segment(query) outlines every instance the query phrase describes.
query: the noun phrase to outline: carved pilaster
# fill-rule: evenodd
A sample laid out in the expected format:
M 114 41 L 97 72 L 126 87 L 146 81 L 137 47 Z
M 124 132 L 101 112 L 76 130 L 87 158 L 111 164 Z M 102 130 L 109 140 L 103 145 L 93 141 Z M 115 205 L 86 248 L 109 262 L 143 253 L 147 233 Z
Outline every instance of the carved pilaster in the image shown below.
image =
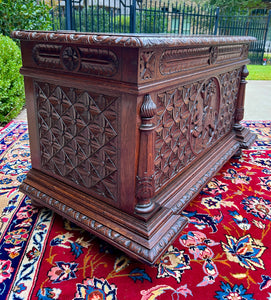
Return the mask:
M 156 106 L 149 94 L 145 95 L 143 103 L 141 107 L 140 114 L 142 122 L 140 128 L 140 148 L 138 169 L 137 182 L 136 194 L 137 202 L 135 209 L 136 213 L 150 213 L 154 208 L 154 204 L 151 199 L 154 194 L 154 137 L 155 131 L 154 133 L 155 126 L 153 122 L 153 118 L 156 112 Z
M 243 68 L 241 75 L 241 80 L 240 85 L 239 92 L 237 100 L 236 112 L 235 117 L 235 123 L 238 123 L 243 119 L 244 115 L 244 108 L 245 92 L 245 88 L 247 83 L 246 78 L 247 77 L 249 73 L 247 68 L 246 65 Z
M 239 158 L 241 155 L 241 149 L 246 149 L 250 147 L 256 139 L 256 135 L 251 133 L 249 129 L 244 127 L 240 124 L 244 116 L 244 110 L 245 92 L 245 88 L 247 83 L 246 78 L 247 77 L 249 73 L 247 68 L 245 64 L 241 73 L 241 78 L 239 92 L 237 100 L 235 116 L 235 123 L 233 127 L 236 133 L 237 140 L 239 140 L 240 144 L 240 148 L 235 155 L 234 158 Z

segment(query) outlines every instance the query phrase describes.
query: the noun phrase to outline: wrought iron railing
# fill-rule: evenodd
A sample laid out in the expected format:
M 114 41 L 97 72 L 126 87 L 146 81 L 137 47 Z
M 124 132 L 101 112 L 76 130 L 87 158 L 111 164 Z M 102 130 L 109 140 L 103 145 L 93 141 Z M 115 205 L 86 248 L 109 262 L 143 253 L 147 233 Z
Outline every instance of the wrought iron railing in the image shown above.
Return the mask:
M 268 34 L 268 30 L 270 22 L 271 11 L 264 10 L 244 11 L 226 11 L 217 7 L 194 5 L 165 0 L 56 0 L 45 0 L 51 7 L 52 26 L 54 30 L 74 30 L 84 32 L 139 33 L 164 33 L 188 35 L 200 34 L 239 35 L 249 35 L 257 38 L 257 42 L 252 43 L 249 54 L 250 58 L 253 63 L 262 63 Z

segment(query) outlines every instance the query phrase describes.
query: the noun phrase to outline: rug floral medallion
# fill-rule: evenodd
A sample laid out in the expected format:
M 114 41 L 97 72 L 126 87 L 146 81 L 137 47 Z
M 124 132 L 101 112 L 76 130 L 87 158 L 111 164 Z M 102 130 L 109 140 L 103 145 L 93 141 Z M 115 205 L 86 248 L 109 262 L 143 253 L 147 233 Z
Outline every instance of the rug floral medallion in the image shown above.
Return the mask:
M 0 200 L 3 207 L 0 223 L 0 299 L 45 299 L 98 300 L 131 299 L 135 300 L 200 299 L 234 300 L 271 299 L 271 122 L 264 121 L 254 122 L 248 121 L 243 123 L 259 136 L 251 150 L 245 150 L 241 159 L 237 160 L 231 159 L 205 187 L 197 197 L 191 202 L 183 213 L 190 221 L 164 255 L 151 267 L 135 261 L 113 247 L 47 209 L 37 209 L 31 205 L 30 199 L 19 192 L 18 187 L 25 177 L 31 166 L 27 124 L 23 122 L 12 122 L 0 131 Z

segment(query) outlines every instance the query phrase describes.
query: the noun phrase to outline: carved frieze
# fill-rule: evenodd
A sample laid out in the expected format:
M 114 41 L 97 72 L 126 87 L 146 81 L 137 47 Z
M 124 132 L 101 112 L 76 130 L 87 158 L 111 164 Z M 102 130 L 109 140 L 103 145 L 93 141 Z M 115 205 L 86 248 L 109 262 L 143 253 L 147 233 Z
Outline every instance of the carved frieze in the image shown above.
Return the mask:
M 190 70 L 203 66 L 208 64 L 209 54 L 209 47 L 205 47 L 203 48 L 195 48 L 173 49 L 169 49 L 164 51 L 161 56 L 160 61 L 159 67 L 161 75 L 167 75 L 172 74 L 183 71 Z
M 219 45 L 219 46 L 187 48 L 169 49 L 165 50 L 162 54 L 160 58 L 159 65 L 159 70 L 162 76 L 173 74 L 184 71 L 193 70 L 198 68 L 215 64 L 224 63 L 231 60 L 235 60 L 240 59 L 240 57 L 246 58 L 248 54 L 248 45 Z
M 118 108 L 120 99 L 117 97 L 91 93 L 85 91 L 72 88 L 67 88 L 45 83 L 35 82 L 35 90 L 37 106 L 37 111 L 39 127 L 41 162 L 42 168 L 51 174 L 55 174 L 75 184 L 86 188 L 94 195 L 112 200 L 117 201 L 118 197 L 118 156 L 117 152 L 118 144 L 118 131 L 119 115 Z
M 107 50 L 103 49 L 82 47 L 70 46 L 65 46 L 50 44 L 38 44 L 33 48 L 32 55 L 33 59 L 35 63 L 39 66 L 43 68 L 58 69 L 72 72 L 76 72 L 94 75 L 98 76 L 111 77 L 115 75 L 118 71 L 119 64 L 118 59 L 115 53 L 111 50 Z

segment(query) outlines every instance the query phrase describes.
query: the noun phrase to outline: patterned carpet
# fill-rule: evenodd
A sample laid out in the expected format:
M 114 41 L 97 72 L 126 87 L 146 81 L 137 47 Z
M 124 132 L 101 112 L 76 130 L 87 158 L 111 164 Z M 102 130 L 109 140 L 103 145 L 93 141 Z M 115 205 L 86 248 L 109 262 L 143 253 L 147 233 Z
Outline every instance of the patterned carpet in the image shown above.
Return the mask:
M 0 131 L 0 202 L 3 209 L 0 224 L 0 299 L 87 299 L 98 300 L 131 299 L 135 300 L 200 299 L 238 300 L 249 299 L 271 299 L 271 135 L 271 121 L 252 122 L 246 121 L 245 125 L 258 135 L 257 141 L 250 150 L 245 150 L 242 159 L 229 161 L 184 211 L 183 215 L 189 218 L 189 223 L 168 250 L 155 265 L 151 267 L 134 261 L 113 247 L 46 209 L 38 210 L 31 206 L 31 200 L 18 192 L 18 187 L 31 167 L 27 126 L 26 122 L 12 122 Z

